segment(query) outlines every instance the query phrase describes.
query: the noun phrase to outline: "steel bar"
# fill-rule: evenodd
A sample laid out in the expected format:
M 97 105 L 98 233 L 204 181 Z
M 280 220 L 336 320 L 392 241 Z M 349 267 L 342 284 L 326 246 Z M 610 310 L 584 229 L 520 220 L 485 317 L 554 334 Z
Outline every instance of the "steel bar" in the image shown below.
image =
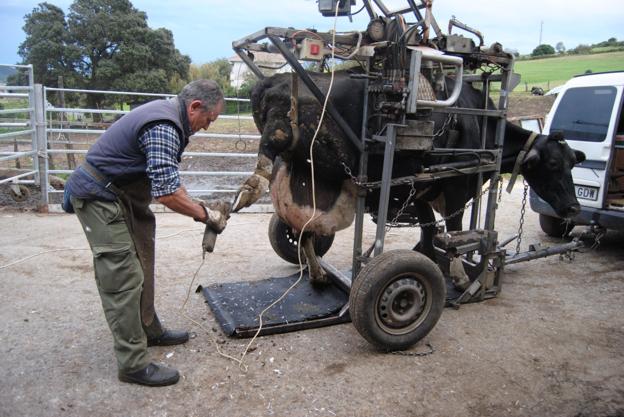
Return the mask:
M 11 91 L 11 90 L 18 91 L 28 91 L 32 90 L 32 86 L 0 86 L 0 90 Z
M 36 169 L 22 174 L 17 175 L 7 178 L 0 180 L 0 184 L 8 183 L 13 181 L 17 179 L 29 176 L 36 175 L 37 173 Z
M 475 186 L 474 202 L 471 209 L 470 228 L 472 230 L 477 229 L 480 221 L 481 207 L 481 192 L 483 185 L 483 173 L 479 173 L 478 175 L 476 187 Z M 489 73 L 483 73 L 483 83 L 482 96 L 484 105 L 484 109 L 488 109 L 490 90 Z M 488 115 L 483 115 L 481 118 L 481 150 L 486 148 Z
M 391 187 L 390 182 L 391 181 L 394 156 L 396 136 L 396 126 L 388 123 L 386 131 L 386 136 L 382 174 L 379 203 L 376 232 L 374 255 L 377 256 L 384 252 L 383 251 L 385 236 L 385 232 L 389 203 L 390 191 Z
M 70 92 L 85 93 L 104 94 L 121 95 L 142 96 L 165 97 L 176 97 L 175 94 L 147 93 L 135 92 L 119 91 L 97 90 L 74 89 L 68 88 L 58 88 L 46 87 L 46 91 L 59 91 Z
M 348 293 L 349 293 L 352 283 L 352 279 L 347 276 L 335 267 L 327 262 L 321 258 L 317 256 L 317 259 L 322 268 L 327 272 L 338 286 L 343 290 Z
M 449 107 L 445 108 L 436 108 L 435 111 L 436 112 L 451 114 L 473 115 L 478 116 L 504 117 L 505 117 L 507 112 L 505 107 L 505 110 L 499 110 L 487 109 L 489 110 L 455 107 Z
M 498 192 L 498 187 L 490 187 L 490 190 L 487 204 L 484 228 L 487 230 L 495 230 L 495 220 Z M 498 108 L 506 111 L 508 103 L 507 99 L 513 68 L 513 60 L 510 66 L 502 69 L 502 75 L 500 96 Z M 505 135 L 506 120 L 504 116 L 498 116 L 495 140 L 495 148 L 502 150 L 504 145 Z M 497 184 L 500 179 L 500 172 L 502 161 L 502 152 L 500 156 L 497 160 L 497 168 L 490 178 L 491 184 Z
M 352 263 L 352 280 L 355 280 L 358 275 L 361 268 L 361 263 L 363 236 L 363 227 L 365 211 L 366 194 L 362 190 L 358 190 L 355 211 L 353 250 Z M 370 77 L 366 77 L 364 82 L 363 97 L 363 114 L 361 128 L 361 142 L 365 144 L 366 138 L 366 127 L 369 111 L 369 98 L 368 93 Z M 365 147 L 360 155 L 358 163 L 358 180 L 364 182 L 367 180 L 366 175 L 368 164 L 368 153 Z M 370 74 L 370 58 L 367 58 L 366 65 L 366 75 Z
M 31 124 L 28 122 L 0 122 L 0 127 L 4 128 L 19 127 L 27 127 Z
M 15 98 L 28 98 L 29 96 L 29 94 L 25 93 L 6 93 L 0 92 L 0 97 Z
M 47 206 L 49 202 L 48 189 L 48 170 L 47 145 L 46 125 L 45 120 L 46 116 L 45 112 L 44 93 L 43 88 L 41 84 L 35 84 L 33 92 L 34 104 L 35 111 L 33 113 L 35 117 L 35 128 L 36 132 L 35 136 L 36 142 L 33 148 L 37 150 L 37 160 L 38 180 L 41 194 L 40 209 L 47 210 Z
M 13 132 L 9 132 L 0 134 L 0 139 L 11 138 L 28 134 L 31 134 L 36 130 L 32 129 L 28 129 L 26 130 L 17 131 Z
M 21 113 L 25 113 L 30 112 L 34 110 L 32 107 L 27 107 L 29 108 L 22 108 L 4 109 L 0 110 L 0 114 L 8 114 Z
M 524 252 L 514 255 L 506 257 L 503 264 L 508 265 L 528 261 L 563 253 L 579 249 L 584 247 L 583 242 L 575 238 L 573 241 L 568 243 L 542 248 L 536 250 Z
M 12 153 L 9 155 L 0 157 L 0 162 L 5 161 L 17 159 L 24 157 L 30 156 L 36 154 L 36 151 L 27 151 L 23 152 Z

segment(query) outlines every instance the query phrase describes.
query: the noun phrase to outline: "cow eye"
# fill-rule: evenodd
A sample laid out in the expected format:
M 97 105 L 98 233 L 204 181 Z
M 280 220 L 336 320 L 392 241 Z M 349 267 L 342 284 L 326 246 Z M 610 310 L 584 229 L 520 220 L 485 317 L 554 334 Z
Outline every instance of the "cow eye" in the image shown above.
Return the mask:
M 549 171 L 555 171 L 559 169 L 560 165 L 559 161 L 555 159 L 550 159 L 547 163 L 547 167 Z

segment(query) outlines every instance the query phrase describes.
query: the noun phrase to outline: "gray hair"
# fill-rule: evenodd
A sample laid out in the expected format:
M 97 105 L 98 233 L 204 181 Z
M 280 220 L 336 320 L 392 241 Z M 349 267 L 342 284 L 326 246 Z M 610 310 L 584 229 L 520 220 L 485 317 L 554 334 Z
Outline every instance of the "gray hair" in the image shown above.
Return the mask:
M 187 84 L 178 95 L 178 98 L 183 101 L 186 106 L 193 100 L 200 100 L 202 103 L 203 110 L 210 110 L 215 107 L 218 103 L 224 99 L 223 93 L 216 82 L 212 80 L 200 79 Z

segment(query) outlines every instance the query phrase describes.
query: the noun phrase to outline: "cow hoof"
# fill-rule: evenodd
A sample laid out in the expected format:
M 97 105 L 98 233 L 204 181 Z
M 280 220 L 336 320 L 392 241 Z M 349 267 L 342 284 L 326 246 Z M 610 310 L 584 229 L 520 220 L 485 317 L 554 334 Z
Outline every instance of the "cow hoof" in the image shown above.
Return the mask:
M 331 282 L 331 281 L 327 274 L 323 273 L 318 276 L 314 276 L 310 275 L 310 282 L 314 287 L 321 288 L 328 286 Z

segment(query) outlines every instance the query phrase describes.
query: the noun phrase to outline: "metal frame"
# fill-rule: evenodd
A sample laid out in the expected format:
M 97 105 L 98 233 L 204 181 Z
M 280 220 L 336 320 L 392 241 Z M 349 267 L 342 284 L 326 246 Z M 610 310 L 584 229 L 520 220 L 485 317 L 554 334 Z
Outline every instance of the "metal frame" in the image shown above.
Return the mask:
M 461 93 L 458 87 L 444 101 L 426 101 L 417 99 L 419 77 L 414 76 L 409 79 L 409 94 L 405 114 L 412 114 L 422 107 L 428 107 L 439 113 L 479 116 L 482 129 L 481 151 L 489 153 L 490 159 L 472 164 L 458 163 L 449 163 L 429 169 L 404 180 L 411 182 L 428 182 L 438 179 L 470 174 L 479 174 L 470 216 L 470 230 L 479 229 L 481 221 L 481 197 L 483 184 L 489 179 L 491 185 L 485 203 L 485 218 L 483 222 L 483 235 L 474 237 L 475 243 L 462 248 L 468 266 L 479 274 L 473 284 L 459 297 L 460 302 L 494 296 L 500 291 L 501 279 L 505 262 L 505 252 L 496 242 L 495 222 L 502 157 L 507 110 L 508 96 L 517 80 L 513 76 L 513 57 L 477 48 L 472 52 L 449 52 L 443 55 L 429 52 L 425 49 L 408 47 L 412 49 L 410 74 L 420 74 L 423 61 L 431 61 L 438 65 L 456 66 L 456 86 L 462 86 L 463 62 L 478 63 L 477 67 L 486 63 L 496 64 L 501 70 L 500 74 L 483 73 L 465 76 L 465 82 L 483 82 L 484 109 L 452 107 Z M 329 100 L 328 113 L 340 127 L 359 154 L 359 181 L 365 183 L 369 156 L 369 145 L 375 142 L 384 143 L 382 177 L 376 185 L 380 190 L 375 242 L 363 258 L 362 242 L 365 193 L 359 193 L 357 197 L 353 246 L 352 277 L 346 277 L 330 265 L 323 263 L 324 270 L 333 276 L 337 284 L 348 289 L 372 251 L 375 257 L 383 253 L 386 226 L 388 219 L 390 188 L 398 179 L 391 177 L 396 149 L 397 130 L 405 125 L 393 123 L 386 124 L 382 134 L 370 138 L 366 137 L 366 125 L 369 103 L 370 57 L 365 63 L 366 73 L 360 77 L 365 80 L 363 128 L 361 137 L 357 138 Z M 264 78 L 262 71 L 253 63 L 253 51 L 280 52 L 294 71 L 321 104 L 327 99 L 304 69 L 286 42 L 295 42 L 295 35 L 307 32 L 288 28 L 268 27 L 232 43 L 233 49 L 259 78 Z M 441 32 L 430 11 L 428 1 L 417 5 L 414 0 L 408 0 L 409 8 L 391 11 L 385 7 L 381 0 L 364 0 L 364 5 L 372 20 L 378 17 L 372 3 L 387 17 L 413 12 L 418 24 L 425 23 L 435 30 L 437 36 L 441 36 Z M 487 108 L 491 82 L 500 82 L 500 96 L 497 110 Z M 495 148 L 486 150 L 486 127 L 490 118 L 496 118 Z M 490 279 L 488 269 L 492 264 L 498 267 L 492 286 L 486 291 L 486 280 Z M 335 44 L 355 45 L 355 39 L 344 34 L 335 39 Z M 455 20 L 452 25 L 477 35 L 483 44 L 481 33 Z M 315 37 L 322 39 L 327 43 L 332 42 L 332 33 L 314 32 Z M 550 255 L 570 250 L 566 245 Z M 474 264 L 473 257 L 478 253 L 480 258 Z M 420 13 L 420 9 L 426 9 L 425 17 Z M 446 251 L 435 248 L 444 256 Z M 259 43 L 267 38 L 270 43 Z M 535 259 L 534 254 L 526 259 Z M 439 152 L 449 152 L 445 149 Z
M 33 69 L 32 65 L 20 65 L 0 64 L 0 67 L 7 67 L 27 70 L 28 80 L 28 85 L 22 86 L 0 86 L 0 97 L 12 99 L 28 99 L 27 107 L 0 110 L 0 115 L 7 115 L 28 113 L 28 119 L 18 122 L 0 122 L 0 127 L 11 129 L 18 128 L 24 128 L 26 129 L 14 130 L 0 134 L 0 142 L 13 138 L 15 145 L 14 151 L 4 151 L 0 152 L 0 162 L 11 161 L 19 161 L 21 158 L 30 157 L 32 161 L 32 169 L 28 170 L 16 169 L 19 173 L 0 180 L 0 184 L 8 183 L 11 187 L 19 196 L 21 192 L 17 184 L 32 184 L 37 183 L 39 179 L 40 167 L 39 161 L 41 158 L 38 154 L 36 127 L 38 122 L 36 110 L 36 99 Z M 19 140 L 26 135 L 30 135 L 30 149 L 23 151 L 18 150 L 18 142 L 24 143 L 23 139 Z

